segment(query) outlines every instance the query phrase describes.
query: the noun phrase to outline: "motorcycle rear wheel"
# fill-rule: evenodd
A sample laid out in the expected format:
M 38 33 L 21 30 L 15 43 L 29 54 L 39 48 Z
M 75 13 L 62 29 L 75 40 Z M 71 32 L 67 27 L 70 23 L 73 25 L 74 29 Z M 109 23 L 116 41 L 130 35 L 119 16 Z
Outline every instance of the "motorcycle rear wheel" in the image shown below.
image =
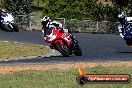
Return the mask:
M 82 56 L 82 50 L 80 46 L 78 45 L 76 45 L 74 50 L 74 54 L 77 56 Z
M 57 42 L 54 44 L 56 49 L 64 56 L 66 57 L 69 56 L 69 51 L 67 46 L 63 44 L 61 45 Z

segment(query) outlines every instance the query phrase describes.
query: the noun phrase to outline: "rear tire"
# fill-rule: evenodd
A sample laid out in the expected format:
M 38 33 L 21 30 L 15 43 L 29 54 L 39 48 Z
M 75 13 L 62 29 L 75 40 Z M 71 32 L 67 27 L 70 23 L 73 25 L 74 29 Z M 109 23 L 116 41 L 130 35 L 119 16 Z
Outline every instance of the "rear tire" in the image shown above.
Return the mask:
M 56 50 L 58 50 L 62 55 L 66 57 L 69 56 L 69 51 L 67 46 L 63 44 L 61 45 L 57 42 L 53 45 L 55 45 Z
M 127 39 L 126 42 L 126 43 L 128 46 L 132 45 L 132 40 L 131 39 Z
M 82 50 L 80 46 L 78 45 L 76 45 L 74 50 L 74 54 L 77 56 L 82 56 Z

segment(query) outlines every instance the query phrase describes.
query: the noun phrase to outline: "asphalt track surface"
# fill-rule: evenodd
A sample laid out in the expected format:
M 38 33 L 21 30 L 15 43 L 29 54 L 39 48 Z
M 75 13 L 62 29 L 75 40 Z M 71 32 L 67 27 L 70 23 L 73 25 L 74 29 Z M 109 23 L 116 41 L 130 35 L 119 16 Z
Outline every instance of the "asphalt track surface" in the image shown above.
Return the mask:
M 19 63 L 23 64 L 27 64 L 46 63 L 51 63 L 68 62 L 78 62 L 82 61 L 86 62 L 93 61 L 109 61 L 107 60 L 127 61 L 132 59 L 132 48 L 130 48 L 126 45 L 124 40 L 118 35 L 110 34 L 99 34 L 81 33 L 75 33 L 76 39 L 78 40 L 83 51 L 83 56 L 77 56 L 73 55 L 69 57 L 64 57 L 60 55 L 56 56 L 44 57 L 39 57 L 28 59 L 8 60 L 10 61 L 0 61 L 0 64 L 15 64 L 15 63 L 19 64 Z M 41 31 L 28 31 L 12 32 L 8 32 L 0 31 L 0 40 L 8 41 L 25 42 L 23 43 L 28 42 L 38 44 L 42 44 L 47 45 L 47 44 L 43 39 Z

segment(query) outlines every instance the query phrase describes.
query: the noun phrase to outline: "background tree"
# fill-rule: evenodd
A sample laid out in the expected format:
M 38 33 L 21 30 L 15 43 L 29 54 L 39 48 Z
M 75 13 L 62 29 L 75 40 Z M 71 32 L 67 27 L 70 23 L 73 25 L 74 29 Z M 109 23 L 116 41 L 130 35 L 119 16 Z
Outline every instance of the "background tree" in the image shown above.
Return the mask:
M 27 14 L 32 12 L 32 8 L 31 7 L 32 0 L 5 0 L 3 4 L 4 4 L 4 7 L 10 11 L 15 13 L 18 14 Z
M 49 1 L 45 2 L 43 13 L 50 16 L 57 17 L 63 17 L 71 19 L 77 18 L 80 19 L 84 17 L 84 9 L 83 11 L 84 5 L 83 0 L 64 0 L 66 1 L 62 0 L 47 0 Z
M 124 12 L 130 13 L 130 11 L 129 11 L 132 4 L 132 1 L 130 0 L 112 0 L 112 2 L 114 5 L 114 7 L 117 11 L 121 12 L 122 11 L 126 11 Z
M 70 19 L 87 19 L 85 18 L 92 20 L 105 20 L 114 21 L 116 19 L 117 11 L 122 10 L 122 9 L 126 11 L 130 14 L 131 14 L 132 8 L 132 1 L 130 0 L 112 0 L 112 3 L 114 4 L 110 5 L 109 3 L 105 4 L 104 2 L 99 3 L 98 4 L 99 0 L 0 0 L 0 6 L 3 7 L 3 6 L 8 9 L 8 10 L 17 14 L 28 14 L 32 12 L 36 12 L 39 17 L 40 15 L 40 17 L 45 15 L 54 17 L 58 17 L 60 18 L 62 17 Z

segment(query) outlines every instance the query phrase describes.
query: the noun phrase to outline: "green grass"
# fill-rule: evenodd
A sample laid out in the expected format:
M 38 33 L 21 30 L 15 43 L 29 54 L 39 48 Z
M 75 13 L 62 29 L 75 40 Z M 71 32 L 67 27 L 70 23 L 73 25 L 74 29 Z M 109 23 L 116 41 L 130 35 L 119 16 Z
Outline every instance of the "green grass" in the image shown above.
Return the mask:
M 77 69 L 73 69 L 63 70 L 53 69 L 55 70 L 41 71 L 22 71 L 13 73 L 3 74 L 0 75 L 0 88 L 132 88 L 132 83 L 126 84 L 86 84 L 83 86 L 77 84 L 76 79 L 77 73 L 78 75 Z M 130 74 L 131 76 L 132 72 L 132 68 L 130 67 L 123 67 L 125 66 L 119 67 L 106 67 L 98 66 L 94 68 L 87 68 L 86 70 L 88 74 Z
M 20 43 L 6 42 L 4 42 L 0 41 L 0 59 L 7 59 L 21 57 L 33 56 L 40 55 L 44 55 L 50 52 L 50 50 L 48 48 L 44 47 L 42 49 L 42 46 L 34 44 L 26 43 L 22 43 L 24 44 Z

